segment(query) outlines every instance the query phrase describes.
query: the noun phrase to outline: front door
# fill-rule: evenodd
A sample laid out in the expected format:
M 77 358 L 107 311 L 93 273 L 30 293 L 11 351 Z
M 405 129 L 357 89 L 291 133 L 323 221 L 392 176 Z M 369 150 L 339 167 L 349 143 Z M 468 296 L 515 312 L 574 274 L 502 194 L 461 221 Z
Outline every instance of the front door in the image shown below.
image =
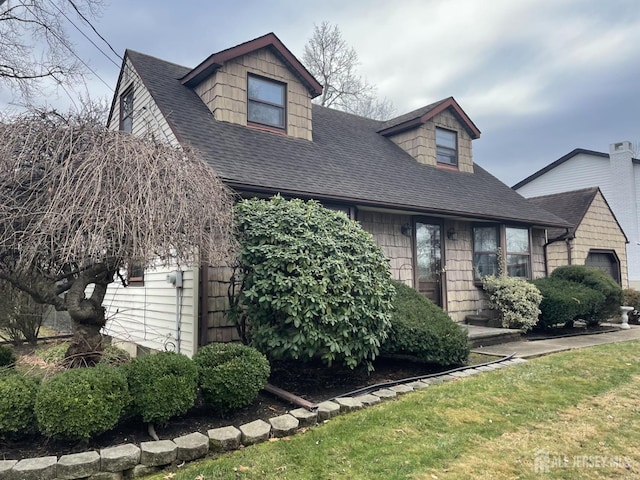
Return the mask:
M 442 306 L 442 286 L 441 282 L 442 268 L 442 240 L 441 236 L 442 230 L 441 225 L 436 223 L 425 223 L 417 221 L 415 227 L 415 238 L 416 280 L 417 290 L 439 306 Z

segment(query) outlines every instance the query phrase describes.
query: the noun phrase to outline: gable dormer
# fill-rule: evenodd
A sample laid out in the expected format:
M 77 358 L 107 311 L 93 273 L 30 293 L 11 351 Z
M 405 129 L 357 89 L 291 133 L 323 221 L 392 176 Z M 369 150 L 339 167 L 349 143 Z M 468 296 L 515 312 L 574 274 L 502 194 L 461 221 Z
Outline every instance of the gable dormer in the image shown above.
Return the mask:
M 217 120 L 270 131 L 308 140 L 312 140 L 312 113 L 311 100 L 322 92 L 322 87 L 298 60 L 272 32 L 258 38 L 212 55 L 182 78 L 181 82 L 195 91 L 207 106 Z
M 377 132 L 391 140 L 421 163 L 438 167 L 458 170 L 462 172 L 473 173 L 472 140 L 480 137 L 480 132 L 453 98 L 444 99 L 385 122 Z

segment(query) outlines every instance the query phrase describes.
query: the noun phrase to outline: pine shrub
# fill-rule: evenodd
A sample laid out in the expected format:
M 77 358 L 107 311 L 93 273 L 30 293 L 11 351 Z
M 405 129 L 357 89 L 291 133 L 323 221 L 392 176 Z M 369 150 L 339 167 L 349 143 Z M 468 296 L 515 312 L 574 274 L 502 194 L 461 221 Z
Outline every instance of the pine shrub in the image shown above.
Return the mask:
M 144 422 L 164 424 L 173 417 L 184 414 L 194 405 L 197 388 L 197 369 L 195 363 L 189 358 L 184 355 L 172 352 L 162 352 L 155 354 L 146 355 L 132 359 L 124 368 L 127 374 L 127 378 L 132 399 L 132 413 L 140 416 Z
M 466 331 L 462 330 L 443 310 L 409 286 L 399 282 L 394 282 L 396 294 L 393 304 L 394 308 L 391 318 L 391 327 L 388 338 L 381 349 L 385 353 L 411 355 L 426 361 L 441 365 L 458 365 L 466 363 L 469 353 L 469 345 Z
M 35 410 L 40 431 L 46 436 L 70 440 L 87 440 L 111 429 L 117 424 L 129 401 L 129 397 L 126 380 L 122 372 L 115 368 L 104 366 L 66 370 L 43 383 L 36 397 Z
M 549 277 L 553 278 L 557 278 L 578 283 L 595 290 L 603 294 L 604 298 L 601 303 L 592 305 L 592 310 L 583 312 L 585 319 L 591 324 L 597 324 L 610 318 L 618 316 L 620 313 L 619 307 L 623 304 L 623 293 L 622 289 L 613 278 L 604 272 L 598 269 L 581 265 L 570 265 L 555 268 Z
M 254 348 L 240 344 L 232 344 L 212 343 L 202 348 L 194 355 L 193 359 L 198 369 L 199 383 L 205 402 L 211 406 L 222 411 L 230 410 L 250 404 L 257 396 L 268 380 L 270 373 L 270 367 L 267 358 Z
M 4 371 L 0 376 L 0 437 L 11 437 L 21 434 L 27 434 L 36 431 L 37 427 L 36 415 L 34 410 L 39 384 L 39 380 L 34 377 L 12 371 Z
M 537 279 L 532 282 L 542 294 L 542 301 L 540 305 L 541 312 L 536 328 L 543 329 L 559 325 L 569 325 L 575 320 L 584 318 L 599 307 L 605 300 L 604 294 L 582 284 L 551 276 L 550 277 Z

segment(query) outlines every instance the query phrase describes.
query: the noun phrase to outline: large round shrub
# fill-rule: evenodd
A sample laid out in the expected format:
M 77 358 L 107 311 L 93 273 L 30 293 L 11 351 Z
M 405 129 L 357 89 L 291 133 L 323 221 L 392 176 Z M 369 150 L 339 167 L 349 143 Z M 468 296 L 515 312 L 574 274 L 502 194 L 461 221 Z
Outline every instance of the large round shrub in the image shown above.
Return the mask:
M 269 363 L 265 356 L 254 348 L 239 344 L 231 344 L 213 343 L 202 348 L 194 355 L 193 359 L 198 369 L 199 383 L 205 402 L 209 405 L 220 410 L 229 410 L 250 404 L 257 396 L 268 380 L 270 373 Z
M 591 323 L 596 324 L 600 321 L 606 320 L 614 316 L 618 316 L 620 312 L 619 308 L 623 302 L 623 293 L 622 289 L 613 278 L 604 272 L 598 269 L 581 265 L 560 266 L 552 271 L 550 277 L 561 279 L 578 283 L 593 289 L 603 294 L 604 298 L 603 302 L 598 305 L 594 305 L 592 311 L 585 313 L 585 319 Z
M 543 329 L 559 325 L 569 324 L 578 319 L 584 319 L 600 305 L 604 302 L 604 294 L 582 284 L 549 276 L 551 277 L 537 279 L 532 281 L 542 294 L 542 300 L 540 307 L 541 313 L 536 328 Z
M 5 367 L 13 367 L 17 359 L 15 353 L 14 355 L 13 349 L 5 345 L 0 345 L 0 368 Z
M 369 368 L 387 334 L 394 290 L 390 280 L 388 261 L 371 235 L 342 213 L 330 210 L 313 201 L 287 200 L 277 196 L 268 201 L 255 199 L 242 201 L 237 207 L 237 225 L 243 286 L 239 296 L 248 320 L 252 345 L 273 358 L 307 360 L 319 357 L 327 366 L 337 361 L 351 368 L 365 363 Z
M 35 410 L 40 431 L 47 436 L 72 440 L 88 439 L 111 429 L 116 425 L 129 402 L 129 396 L 125 377 L 119 369 L 103 366 L 66 370 L 43 383 L 36 397 Z
M 155 354 L 147 355 L 135 358 L 125 367 L 130 392 L 132 396 L 132 411 L 146 422 L 164 424 L 171 418 L 185 413 L 195 402 L 197 386 L 197 368 L 193 361 L 184 355 L 172 352 L 162 352 Z
M 412 288 L 399 282 L 394 282 L 396 292 L 389 336 L 383 345 L 382 350 L 386 353 L 412 355 L 425 361 L 443 365 L 465 364 L 469 354 L 469 345 L 466 331 L 460 328 L 443 310 Z
M 39 381 L 34 377 L 9 371 L 0 373 L 0 437 L 11 436 L 18 434 L 31 433 L 35 431 L 37 426 L 34 408 L 39 385 Z

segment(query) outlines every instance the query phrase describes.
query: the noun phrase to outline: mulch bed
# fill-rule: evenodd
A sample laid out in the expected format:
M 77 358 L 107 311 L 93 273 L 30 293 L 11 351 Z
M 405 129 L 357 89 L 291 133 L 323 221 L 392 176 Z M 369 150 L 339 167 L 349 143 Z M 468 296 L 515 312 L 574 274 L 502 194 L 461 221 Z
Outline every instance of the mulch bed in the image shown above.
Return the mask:
M 312 402 L 316 403 L 345 394 L 365 386 L 441 372 L 446 368 L 423 363 L 392 359 L 379 359 L 375 364 L 375 371 L 369 374 L 362 370 L 351 370 L 343 368 L 328 368 L 315 364 L 309 364 L 301 368 L 300 364 L 277 363 L 273 365 L 270 383 Z M 172 439 L 189 433 L 198 432 L 206 434 L 209 429 L 232 425 L 237 426 L 259 419 L 265 420 L 285 413 L 297 407 L 263 391 L 252 404 L 226 415 L 211 409 L 199 401 L 185 416 L 174 419 L 164 427 L 156 426 L 156 431 L 160 439 Z M 151 440 L 148 434 L 146 425 L 140 422 L 127 420 L 112 430 L 87 442 L 66 442 L 51 440 L 38 434 L 20 438 L 16 440 L 0 439 L 0 459 L 18 459 L 75 453 L 127 443 L 138 443 Z
M 524 336 L 528 341 L 533 341 L 565 337 L 584 335 L 590 335 L 604 333 L 614 332 L 619 330 L 619 327 L 610 325 L 587 326 L 586 324 L 577 324 L 573 327 L 556 327 L 543 330 L 535 330 L 527 332 Z

